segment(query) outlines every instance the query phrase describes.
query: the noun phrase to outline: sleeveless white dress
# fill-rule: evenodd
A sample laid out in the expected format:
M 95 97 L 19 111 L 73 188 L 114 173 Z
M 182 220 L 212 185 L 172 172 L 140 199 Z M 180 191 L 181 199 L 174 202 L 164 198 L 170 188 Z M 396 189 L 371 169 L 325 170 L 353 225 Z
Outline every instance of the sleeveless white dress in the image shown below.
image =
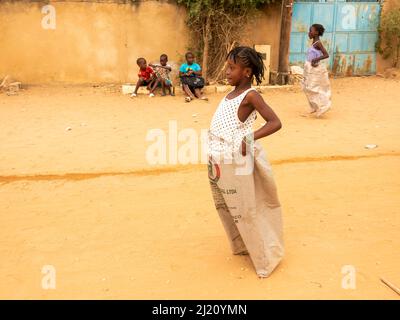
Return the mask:
M 208 151 L 209 158 L 208 169 L 208 175 L 213 197 L 214 203 L 227 235 L 230 246 L 233 254 L 249 254 L 258 277 L 268 277 L 280 262 L 284 254 L 281 207 L 278 197 L 275 183 L 270 165 L 267 160 L 265 152 L 258 141 L 253 143 L 244 157 L 240 154 L 240 148 L 243 137 L 252 134 L 252 126 L 256 118 L 256 110 L 251 113 L 245 122 L 241 122 L 237 115 L 239 107 L 245 97 L 254 88 L 250 88 L 238 96 L 232 99 L 223 98 L 212 119 L 209 132 Z
M 254 110 L 248 117 L 245 122 L 241 122 L 237 115 L 239 107 L 246 96 L 250 91 L 255 90 L 254 88 L 249 88 L 235 98 L 229 99 L 225 96 L 220 103 L 211 121 L 209 133 L 209 154 L 217 154 L 221 153 L 227 155 L 238 152 L 242 141 L 245 136 L 252 133 L 252 126 L 256 118 L 256 111 Z

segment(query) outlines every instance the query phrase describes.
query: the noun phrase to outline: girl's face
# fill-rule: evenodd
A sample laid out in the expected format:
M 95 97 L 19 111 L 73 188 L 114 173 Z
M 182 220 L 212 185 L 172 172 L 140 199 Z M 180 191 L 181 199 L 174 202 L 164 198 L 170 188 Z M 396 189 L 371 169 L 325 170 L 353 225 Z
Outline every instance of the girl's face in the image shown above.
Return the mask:
M 236 64 L 232 58 L 228 58 L 227 62 L 226 77 L 230 85 L 235 86 L 239 85 L 244 79 L 246 79 L 250 80 L 251 78 L 251 69 L 248 67 L 243 66 L 237 59 Z
M 310 27 L 308 35 L 309 37 L 309 39 L 313 39 L 314 37 L 318 36 L 318 32 L 317 31 L 314 27 Z
M 193 64 L 194 60 L 194 56 L 192 54 L 188 54 L 186 57 L 187 62 L 189 65 Z
M 138 65 L 141 70 L 145 70 L 147 68 L 147 64 L 146 60 L 142 59 L 144 60 L 140 60 L 138 63 Z
M 162 66 L 166 66 L 166 65 L 168 61 L 166 57 L 164 56 L 163 55 L 160 59 L 160 63 Z

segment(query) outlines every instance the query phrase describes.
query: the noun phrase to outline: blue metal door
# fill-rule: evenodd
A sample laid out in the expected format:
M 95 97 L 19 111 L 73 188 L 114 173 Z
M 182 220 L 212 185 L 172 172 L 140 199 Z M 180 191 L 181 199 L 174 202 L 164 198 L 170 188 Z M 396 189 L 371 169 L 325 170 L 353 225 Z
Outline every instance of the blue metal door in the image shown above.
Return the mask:
M 378 0 L 365 0 L 361 1 L 353 0 L 295 0 L 293 8 L 289 60 L 291 65 L 303 65 L 307 49 L 311 43 L 308 37 L 308 31 L 310 26 L 314 23 L 319 23 L 325 26 L 325 32 L 321 40 L 330 55 L 329 62 L 329 67 L 333 74 L 338 75 L 363 75 L 374 74 L 376 71 L 376 58 L 375 45 L 378 36 L 377 29 L 379 24 L 380 8 L 380 4 Z

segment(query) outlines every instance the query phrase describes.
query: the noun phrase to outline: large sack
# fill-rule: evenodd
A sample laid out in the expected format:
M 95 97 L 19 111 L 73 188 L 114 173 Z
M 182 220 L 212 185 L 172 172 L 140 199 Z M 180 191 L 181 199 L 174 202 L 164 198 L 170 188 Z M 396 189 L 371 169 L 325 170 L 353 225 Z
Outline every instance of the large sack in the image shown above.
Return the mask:
M 244 254 L 248 252 L 259 277 L 268 277 L 282 259 L 284 252 L 282 229 L 282 217 L 281 208 L 270 164 L 268 163 L 265 152 L 257 140 L 254 144 L 254 153 L 250 152 L 244 158 L 238 150 L 231 159 L 223 156 L 219 157 L 214 154 L 209 156 L 208 173 L 214 202 L 226 232 L 233 254 Z

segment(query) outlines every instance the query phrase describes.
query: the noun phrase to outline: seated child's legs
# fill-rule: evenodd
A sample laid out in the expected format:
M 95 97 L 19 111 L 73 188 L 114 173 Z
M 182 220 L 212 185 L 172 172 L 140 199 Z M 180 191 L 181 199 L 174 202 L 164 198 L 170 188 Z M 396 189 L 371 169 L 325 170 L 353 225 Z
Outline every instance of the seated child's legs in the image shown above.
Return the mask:
M 189 86 L 185 84 L 182 85 L 183 90 L 188 97 L 193 98 L 194 98 L 194 96 Z
M 170 95 L 175 95 L 172 92 L 172 81 L 169 79 L 163 79 L 163 84 L 162 82 L 163 90 L 164 94 L 165 92 L 165 88 L 167 88 L 169 92 Z
M 203 95 L 201 88 L 195 88 L 195 93 L 196 97 L 202 100 L 204 100 L 208 101 L 208 98 Z
M 140 86 L 144 85 L 145 81 L 142 77 L 139 77 L 138 81 L 136 85 L 136 87 L 134 93 L 137 94 L 137 92 Z
M 147 83 L 144 85 L 147 85 L 147 90 L 151 91 L 152 90 L 152 86 L 156 80 L 154 79 L 150 79 L 152 80 L 148 80 L 144 83 Z
M 152 83 L 152 88 L 150 85 L 151 89 L 151 93 L 155 93 L 154 92 L 160 83 L 161 80 L 158 78 L 154 79 L 151 83 Z
M 173 88 L 172 81 L 169 79 L 165 79 L 164 82 L 165 80 L 164 86 L 165 84 L 165 88 L 166 86 L 168 90 L 170 95 L 173 96 L 175 95 L 174 90 L 174 86 Z

